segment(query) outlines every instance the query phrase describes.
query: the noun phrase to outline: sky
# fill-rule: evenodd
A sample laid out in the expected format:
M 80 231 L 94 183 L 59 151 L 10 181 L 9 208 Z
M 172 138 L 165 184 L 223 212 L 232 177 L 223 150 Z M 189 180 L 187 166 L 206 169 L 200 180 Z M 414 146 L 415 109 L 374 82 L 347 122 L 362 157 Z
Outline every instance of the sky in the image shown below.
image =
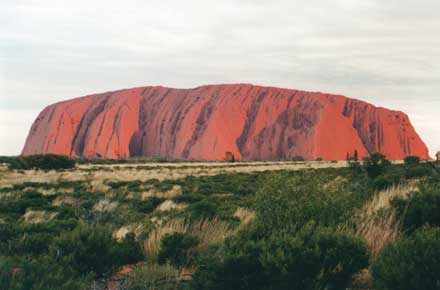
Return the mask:
M 0 155 L 15 155 L 20 153 L 33 120 L 44 107 L 55 102 L 89 94 L 139 86 L 156 85 L 183 88 L 220 83 L 246 83 L 339 94 L 364 100 L 379 106 L 402 111 L 408 114 L 416 130 L 428 146 L 432 156 L 440 147 L 440 16 L 440 0 L 368 0 L 364 1 L 344 0 L 281 0 L 277 1 L 243 0 L 200 1 L 192 0 L 124 0 L 93 0 L 0 0 Z

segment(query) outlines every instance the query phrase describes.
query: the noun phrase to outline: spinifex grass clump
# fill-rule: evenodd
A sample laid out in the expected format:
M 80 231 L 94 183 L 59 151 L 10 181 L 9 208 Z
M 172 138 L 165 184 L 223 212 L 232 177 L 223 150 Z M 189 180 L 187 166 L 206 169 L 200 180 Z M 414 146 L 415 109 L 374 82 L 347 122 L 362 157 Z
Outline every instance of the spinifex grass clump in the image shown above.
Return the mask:
M 173 220 L 159 227 L 152 231 L 147 239 L 144 243 L 144 252 L 147 259 L 156 259 L 161 247 L 161 241 L 164 236 L 168 234 L 179 233 L 183 233 L 197 238 L 198 242 L 196 246 L 197 251 L 201 251 L 206 250 L 209 246 L 223 242 L 227 238 L 237 233 L 236 229 L 228 223 L 220 220 L 217 217 L 212 219 L 202 219 L 196 222 L 190 223 L 183 220 Z
M 385 246 L 398 240 L 401 235 L 401 221 L 395 209 L 391 207 L 391 201 L 396 198 L 406 198 L 413 192 L 417 191 L 419 189 L 414 181 L 404 185 L 402 184 L 377 192 L 370 201 L 367 202 L 358 213 L 355 219 L 356 233 L 359 236 L 365 239 L 373 257 L 376 257 Z

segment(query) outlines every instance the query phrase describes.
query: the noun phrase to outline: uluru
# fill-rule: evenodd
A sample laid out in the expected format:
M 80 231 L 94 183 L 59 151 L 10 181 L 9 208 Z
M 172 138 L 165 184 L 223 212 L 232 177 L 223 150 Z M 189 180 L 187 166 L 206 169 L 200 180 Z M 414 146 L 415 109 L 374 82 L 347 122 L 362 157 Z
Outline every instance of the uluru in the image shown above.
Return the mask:
M 399 160 L 411 155 L 429 159 L 428 149 L 415 130 L 405 113 L 374 106 L 366 102 L 337 95 L 246 84 L 227 84 L 202 86 L 190 89 L 177 89 L 158 86 L 142 87 L 90 95 L 49 105 L 39 115 L 32 126 L 22 151 L 23 155 L 52 153 L 69 155 L 74 157 L 101 158 L 157 157 L 188 160 L 223 160 L 232 155 L 238 160 L 286 160 L 298 155 L 310 160 L 320 158 L 328 160 L 342 160 L 355 151 L 361 158 L 373 152 L 381 152 L 390 159 Z

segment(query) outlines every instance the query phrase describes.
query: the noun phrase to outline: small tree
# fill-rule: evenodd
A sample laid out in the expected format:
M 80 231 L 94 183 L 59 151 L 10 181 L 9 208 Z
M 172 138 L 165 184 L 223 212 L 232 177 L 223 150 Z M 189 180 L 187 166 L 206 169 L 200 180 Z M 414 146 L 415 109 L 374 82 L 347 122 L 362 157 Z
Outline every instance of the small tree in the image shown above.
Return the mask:
M 419 164 L 420 162 L 420 157 L 416 156 L 406 156 L 404 160 L 404 164 L 407 166 L 414 166 Z
M 233 152 L 227 151 L 225 154 L 225 161 L 231 162 L 235 162 L 236 161 L 235 156 Z
M 386 168 L 390 166 L 391 162 L 390 161 L 386 159 L 385 155 L 382 154 L 378 152 L 374 152 L 370 156 L 363 159 L 364 163 L 363 165 L 369 177 L 373 179 L 381 175 L 385 172 Z
M 301 156 L 297 155 L 295 157 L 294 155 L 291 159 L 291 161 L 299 162 L 301 161 L 305 161 L 305 158 Z

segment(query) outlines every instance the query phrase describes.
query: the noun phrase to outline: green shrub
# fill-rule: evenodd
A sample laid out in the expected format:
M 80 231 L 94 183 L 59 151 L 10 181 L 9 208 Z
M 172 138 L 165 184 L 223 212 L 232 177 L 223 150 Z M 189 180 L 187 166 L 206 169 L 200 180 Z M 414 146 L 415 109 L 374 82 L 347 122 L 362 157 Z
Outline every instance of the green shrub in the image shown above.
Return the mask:
M 119 260 L 118 263 L 122 265 L 131 264 L 142 260 L 144 256 L 143 255 L 142 247 L 138 241 L 136 241 L 134 233 L 128 233 L 122 241 L 118 244 L 116 248 L 117 256 L 119 256 Z
M 373 179 L 383 174 L 385 171 L 391 164 L 386 158 L 383 154 L 377 152 L 372 154 L 371 153 L 370 157 L 365 157 L 363 160 L 363 166 L 367 173 L 369 177 Z
M 358 161 L 349 160 L 348 162 L 351 173 L 353 177 L 358 177 L 362 176 L 364 172 L 360 162 Z
M 259 190 L 256 196 L 255 208 L 257 217 L 256 222 L 257 226 L 261 228 L 261 232 L 269 234 L 273 231 L 281 230 L 296 230 L 311 221 L 314 221 L 323 226 L 333 226 L 345 222 L 352 214 L 352 210 L 360 204 L 360 200 L 346 189 L 344 184 L 339 184 L 332 178 L 320 176 L 313 172 L 300 172 L 292 176 L 285 173 L 275 173 L 263 178 L 259 184 Z
M 110 181 L 105 183 L 114 189 L 118 189 L 123 187 L 127 187 L 127 189 L 137 191 L 135 190 L 139 190 L 141 185 L 141 181 L 137 180 L 133 181 Z
M 112 230 L 107 226 L 79 224 L 73 231 L 62 234 L 55 239 L 51 248 L 51 253 L 55 256 L 59 257 L 64 263 L 68 263 L 75 270 L 84 275 L 93 272 L 99 277 L 110 273 L 118 267 L 124 264 L 133 263 L 138 261 L 139 256 L 133 255 L 133 260 L 123 258 L 123 250 L 127 247 L 122 247 L 112 237 Z
M 179 280 L 177 279 L 179 275 L 179 271 L 170 265 L 144 264 L 135 268 L 134 271 L 129 274 L 127 284 L 127 289 L 134 290 L 174 290 L 178 289 L 179 284 Z
M 256 191 L 256 185 L 259 175 L 260 174 L 252 174 L 237 173 L 233 174 L 220 174 L 212 176 L 202 176 L 198 177 L 190 176 L 184 179 L 182 183 L 183 185 L 183 194 L 196 193 L 204 195 L 208 195 L 218 193 L 233 193 L 241 196 L 254 194 Z
M 234 289 L 249 290 L 270 289 L 270 277 L 263 267 L 259 260 L 256 252 L 252 253 L 249 250 L 245 253 L 232 253 L 220 251 L 216 253 L 210 252 L 200 258 L 198 270 L 193 274 L 193 278 L 190 282 L 189 289 L 196 290 L 215 290 Z M 278 289 L 274 287 L 271 289 Z
M 77 211 L 79 211 L 73 207 L 69 205 L 61 205 L 57 207 L 58 216 L 57 214 L 56 218 L 59 220 L 63 220 L 78 219 L 78 215 Z
M 216 205 L 212 202 L 205 199 L 190 205 L 190 215 L 191 219 L 195 220 L 205 218 L 210 218 L 216 215 L 217 211 L 217 209 Z
M 408 156 L 404 158 L 404 162 L 405 166 L 414 166 L 419 164 L 420 162 L 420 157 L 416 156 Z
M 307 226 L 300 229 L 298 233 L 294 236 L 281 234 L 272 236 L 263 246 L 263 251 L 260 258 L 263 264 L 266 269 L 274 269 L 272 275 L 272 280 L 279 281 L 276 289 L 345 289 L 351 280 L 352 275 L 368 265 L 368 256 L 365 244 L 360 240 L 345 234 L 336 232 L 332 229 L 328 228 L 322 228 L 312 229 Z
M 291 161 L 298 162 L 306 161 L 305 160 L 305 158 L 301 156 L 293 156 L 291 159 Z
M 382 190 L 394 185 L 398 184 L 401 180 L 401 176 L 398 174 L 390 174 L 386 173 L 376 177 L 373 181 L 373 187 L 378 190 Z
M 353 208 L 358 204 L 357 199 L 346 191 L 343 180 L 336 180 L 330 176 L 321 176 L 315 172 L 273 173 L 262 179 L 258 185 L 260 189 L 257 194 L 255 205 L 256 217 L 249 230 L 242 232 L 239 237 L 230 239 L 225 246 L 200 257 L 199 268 L 190 284 L 191 289 L 217 290 L 224 289 L 250 289 L 254 290 L 279 289 L 309 290 L 320 289 L 344 289 L 349 283 L 353 274 L 368 265 L 368 253 L 364 242 L 352 236 L 335 230 L 336 226 L 344 222 L 351 216 Z
M 422 164 L 424 165 L 420 165 L 410 166 L 405 168 L 405 177 L 408 179 L 418 178 L 426 176 L 431 176 L 432 174 L 432 167 L 427 164 Z
M 412 290 L 416 289 L 431 290 L 440 290 L 440 229 L 436 228 L 431 229 L 423 229 L 415 233 L 414 235 L 399 241 L 385 248 L 373 264 L 371 268 L 375 286 L 377 290 Z
M 156 207 L 165 200 L 162 198 L 155 197 L 151 197 L 145 200 L 133 200 L 129 202 L 130 206 L 130 207 L 139 212 L 144 213 L 149 213 L 153 212 Z
M 158 255 L 158 262 L 161 264 L 172 264 L 178 268 L 189 265 L 194 257 L 195 251 L 194 247 L 198 244 L 198 239 L 195 237 L 188 234 L 182 233 L 173 233 L 171 234 L 167 234 L 162 238 L 161 243 L 160 249 Z
M 11 250 L 11 241 L 15 240 L 18 235 L 20 234 L 20 230 L 19 229 L 16 225 L 0 223 L 0 256 L 1 256 L 7 253 Z
M 20 260 L 4 259 L 0 259 L 0 289 L 17 290 L 72 290 L 87 289 L 91 283 L 92 275 L 78 276 L 76 271 L 66 263 L 62 265 L 55 259 L 49 256 L 44 256 L 33 259 L 24 259 Z
M 200 201 L 204 199 L 204 196 L 200 194 L 196 193 L 187 193 L 185 194 L 179 195 L 173 198 L 173 202 L 174 201 L 178 203 L 194 203 Z
M 27 255 L 40 255 L 48 253 L 48 248 L 53 238 L 52 234 L 48 233 L 37 233 L 27 234 L 25 233 L 11 245 L 12 247 L 10 254 Z
M 63 155 L 49 154 L 45 154 L 43 155 L 37 155 L 21 156 L 14 158 L 9 161 L 9 168 L 12 169 L 22 170 L 35 169 L 52 170 L 67 169 L 74 168 L 76 162 L 72 159 L 67 156 Z
M 366 248 L 363 242 L 350 236 L 336 232 L 332 229 L 316 228 L 310 225 L 304 227 L 295 234 L 277 233 L 266 239 L 255 240 L 257 233 L 242 237 L 240 241 L 231 243 L 226 249 L 219 250 L 216 258 L 212 253 L 202 258 L 200 268 L 194 275 L 190 285 L 192 289 L 203 290 L 238 289 L 261 290 L 265 289 L 296 290 L 335 289 L 344 289 L 349 283 L 353 274 L 368 265 L 368 257 Z
M 51 207 L 50 204 L 49 199 L 38 192 L 32 191 L 27 191 L 22 193 L 21 198 L 13 200 L 7 200 L 0 202 L 0 213 L 4 213 L 8 214 L 13 213 L 21 215 L 25 213 L 28 208 L 32 208 L 36 209 L 40 208 L 42 209 Z
M 424 184 L 420 186 L 420 191 L 414 193 L 408 198 L 406 200 L 401 198 L 392 200 L 392 204 L 397 210 L 403 221 L 403 229 L 409 232 L 412 232 L 425 225 L 428 225 L 440 227 L 440 184 L 436 182 L 431 184 Z

